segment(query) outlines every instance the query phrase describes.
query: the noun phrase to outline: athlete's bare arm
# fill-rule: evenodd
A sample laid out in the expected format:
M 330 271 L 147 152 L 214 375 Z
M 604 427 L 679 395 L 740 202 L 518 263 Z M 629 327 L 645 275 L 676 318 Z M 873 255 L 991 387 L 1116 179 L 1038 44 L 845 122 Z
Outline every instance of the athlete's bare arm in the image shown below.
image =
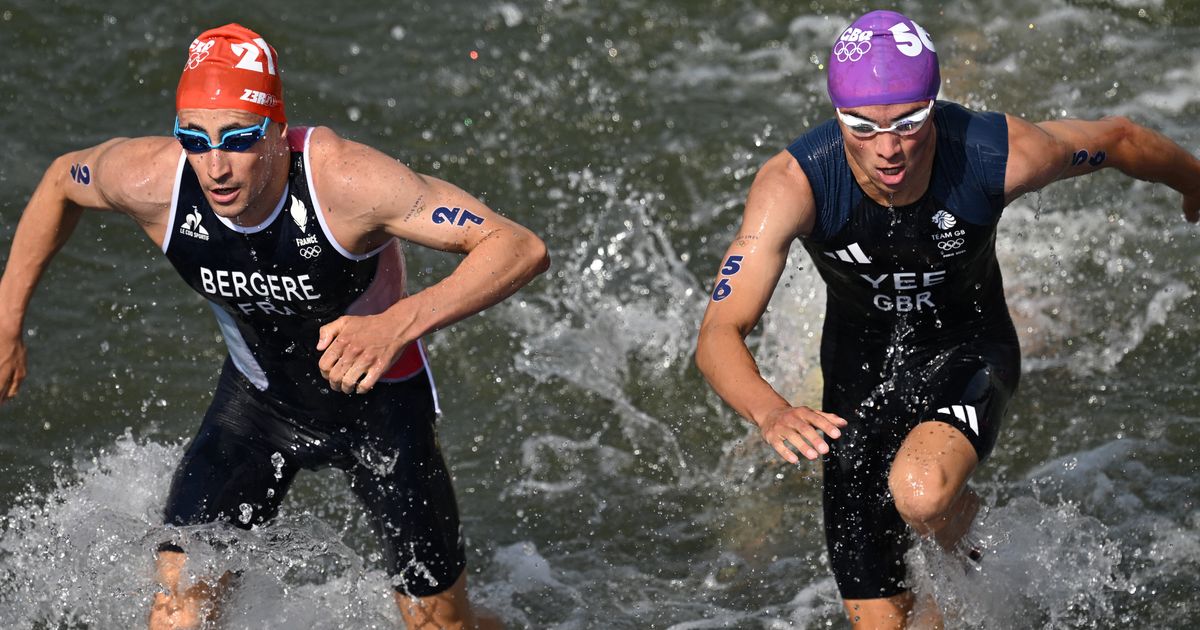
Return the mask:
M 818 430 L 835 439 L 846 422 L 839 417 L 804 406 L 793 406 L 764 380 L 745 342 L 745 338 L 761 318 L 784 268 L 791 242 L 811 231 L 815 217 L 813 196 L 806 176 L 790 154 L 782 152 L 766 162 L 757 175 L 748 196 L 741 228 L 722 260 L 714 291 L 700 329 L 696 354 L 697 365 L 713 389 L 738 413 L 759 427 L 765 440 L 789 463 L 798 463 L 794 448 L 811 461 L 829 450 Z
M 1187 220 L 1193 222 L 1200 220 L 1200 160 L 1163 135 L 1121 117 L 1106 118 L 1098 121 L 1060 120 L 1032 124 L 1010 115 L 1007 119 L 1009 130 L 1009 155 L 1005 186 L 1007 203 L 1027 192 L 1037 190 L 1055 181 L 1093 172 L 1101 168 L 1113 167 L 1134 178 L 1146 181 L 1163 183 L 1183 194 L 1182 207 Z
M 544 243 L 529 230 L 507 219 L 452 184 L 416 173 L 387 155 L 363 145 L 338 138 L 332 131 L 323 128 L 314 130 L 310 143 L 316 186 L 335 237 L 354 252 L 367 252 L 394 236 L 438 250 L 468 254 L 451 274 L 437 283 L 401 301 L 377 316 L 345 316 L 323 327 L 317 349 L 323 351 L 319 366 L 334 388 L 347 393 L 368 391 L 388 368 L 406 344 L 431 331 L 437 330 L 500 302 L 550 266 Z
M 0 403 L 15 396 L 26 373 L 25 350 L 22 338 L 23 321 L 32 295 L 43 273 L 56 253 L 67 242 L 85 209 L 124 212 L 134 218 L 157 243 L 161 243 L 180 149 L 172 138 L 140 138 L 136 139 L 114 139 L 94 147 L 66 154 L 55 160 L 47 170 L 24 210 L 17 228 L 0 284 Z

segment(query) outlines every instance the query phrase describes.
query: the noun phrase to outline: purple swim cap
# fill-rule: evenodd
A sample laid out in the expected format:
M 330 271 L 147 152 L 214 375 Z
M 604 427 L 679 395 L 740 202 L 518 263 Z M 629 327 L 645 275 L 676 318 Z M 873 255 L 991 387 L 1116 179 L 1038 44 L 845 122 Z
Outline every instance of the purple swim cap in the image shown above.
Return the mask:
M 829 60 L 828 89 L 833 105 L 838 108 L 904 103 L 935 99 L 941 86 L 938 60 L 934 46 L 927 32 L 913 21 L 901 14 L 891 11 L 874 11 L 861 17 L 843 31 L 833 46 Z

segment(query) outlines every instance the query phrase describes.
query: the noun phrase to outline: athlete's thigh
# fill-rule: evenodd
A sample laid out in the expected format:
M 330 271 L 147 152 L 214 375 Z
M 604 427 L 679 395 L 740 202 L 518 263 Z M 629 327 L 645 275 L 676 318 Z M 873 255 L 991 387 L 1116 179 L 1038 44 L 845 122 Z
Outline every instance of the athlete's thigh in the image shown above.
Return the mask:
M 425 597 L 441 593 L 453 585 L 465 567 L 465 556 L 456 502 L 450 477 L 437 441 L 435 424 L 436 416 L 427 384 L 413 379 L 405 382 L 376 385 L 371 408 L 365 410 L 368 428 L 355 444 L 355 462 L 347 469 L 353 490 L 370 512 L 397 590 L 413 596 Z
M 1015 345 L 991 342 L 975 342 L 953 351 L 933 373 L 927 384 L 928 406 L 921 415 L 920 421 L 943 423 L 959 431 L 971 446 L 979 463 L 990 454 L 996 443 L 1011 398 L 1017 387 L 1019 376 L 1019 350 Z M 925 432 L 935 436 L 939 431 L 929 430 Z
M 892 597 L 904 592 L 905 567 L 902 559 L 911 544 L 908 529 L 891 499 L 887 482 L 887 465 L 899 444 L 889 437 L 886 443 L 863 440 L 846 444 L 837 439 L 823 459 L 823 514 L 827 548 L 831 567 L 842 598 L 863 600 Z
M 895 400 L 895 388 L 885 387 L 889 373 L 884 367 L 888 359 L 887 342 L 868 343 L 853 337 L 830 336 L 823 344 L 822 366 L 825 373 L 824 408 L 848 421 L 839 439 L 830 442 L 830 451 L 823 458 L 823 511 L 827 548 L 832 569 L 842 598 L 854 600 L 871 600 L 896 596 L 904 592 L 905 569 L 902 557 L 910 545 L 909 531 L 891 500 L 887 482 L 889 465 L 907 432 L 915 422 Z
M 254 418 L 268 412 L 248 397 L 245 392 L 223 374 L 216 393 L 199 431 L 188 447 L 174 475 L 164 511 L 165 523 L 175 525 L 190 525 L 213 522 L 228 522 L 243 528 L 264 523 L 274 517 L 298 469 L 282 450 L 255 437 Z

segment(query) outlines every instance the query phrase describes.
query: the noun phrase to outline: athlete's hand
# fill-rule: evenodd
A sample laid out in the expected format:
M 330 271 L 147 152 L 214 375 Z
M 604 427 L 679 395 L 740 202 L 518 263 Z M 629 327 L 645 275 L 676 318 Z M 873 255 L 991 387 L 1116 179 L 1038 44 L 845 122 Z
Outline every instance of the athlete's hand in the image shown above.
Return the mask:
M 358 316 L 345 315 L 321 327 L 317 349 L 322 352 L 319 367 L 323 376 L 330 382 L 332 388 L 343 393 L 364 393 L 370 390 L 397 358 L 407 343 L 396 335 L 398 328 L 387 317 L 380 315 Z
M 1194 223 L 1200 221 L 1200 192 L 1190 195 L 1185 194 L 1183 198 L 1182 204 L 1184 215 L 1187 221 Z
M 830 438 L 837 439 L 841 434 L 840 427 L 845 427 L 848 423 L 839 416 L 802 406 L 798 407 L 782 407 L 769 412 L 759 426 L 764 440 L 776 450 L 783 459 L 793 464 L 799 463 L 799 459 L 793 449 L 800 452 L 809 460 L 814 460 L 829 451 L 829 447 L 818 430 Z
M 26 375 L 26 350 L 23 342 L 19 335 L 6 341 L 0 342 L 0 404 L 16 396 L 19 390 L 20 386 Z

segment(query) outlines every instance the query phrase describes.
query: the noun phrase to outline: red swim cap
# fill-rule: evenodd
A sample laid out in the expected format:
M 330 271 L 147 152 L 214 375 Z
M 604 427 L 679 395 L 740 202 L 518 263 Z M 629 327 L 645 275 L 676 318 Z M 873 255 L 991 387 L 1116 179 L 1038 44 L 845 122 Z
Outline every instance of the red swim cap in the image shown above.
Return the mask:
M 202 33 L 190 44 L 190 54 L 179 83 L 176 96 L 176 111 L 191 108 L 206 109 L 237 109 L 268 117 L 274 122 L 286 122 L 278 57 L 274 49 L 258 34 L 236 23 L 232 23 Z

